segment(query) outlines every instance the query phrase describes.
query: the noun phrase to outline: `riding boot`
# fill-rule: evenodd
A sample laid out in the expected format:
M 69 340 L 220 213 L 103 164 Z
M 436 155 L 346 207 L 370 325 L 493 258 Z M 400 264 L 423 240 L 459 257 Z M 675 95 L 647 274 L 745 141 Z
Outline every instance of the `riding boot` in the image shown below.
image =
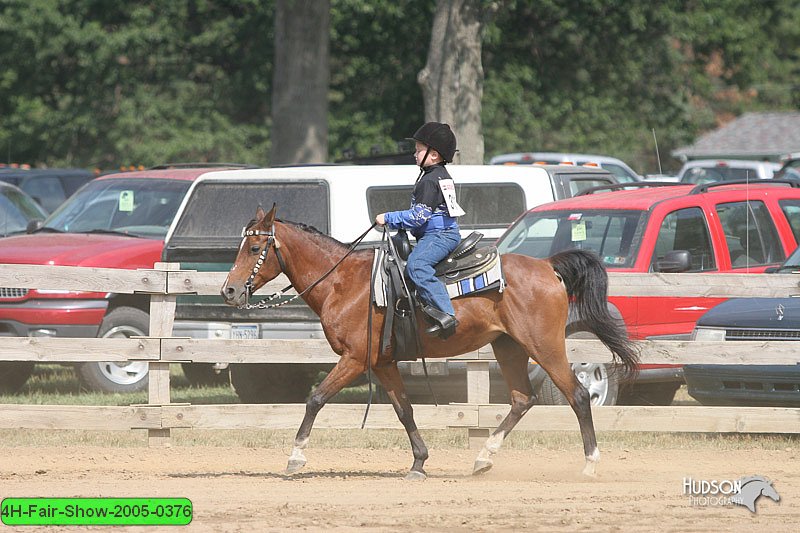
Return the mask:
M 433 325 L 426 329 L 426 333 L 430 335 L 438 335 L 442 338 L 445 339 L 451 336 L 454 332 L 459 323 L 455 316 L 446 313 L 430 305 L 423 305 L 422 309 L 425 313 L 434 323 Z

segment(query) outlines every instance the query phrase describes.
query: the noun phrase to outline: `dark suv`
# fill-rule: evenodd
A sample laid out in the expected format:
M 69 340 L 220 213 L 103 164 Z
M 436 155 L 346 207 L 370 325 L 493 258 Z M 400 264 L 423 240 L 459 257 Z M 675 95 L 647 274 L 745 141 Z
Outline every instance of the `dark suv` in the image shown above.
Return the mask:
M 501 253 L 515 253 L 544 258 L 566 249 L 575 248 L 592 250 L 598 253 L 609 272 L 646 273 L 650 272 L 759 273 L 781 264 L 800 239 L 800 184 L 790 181 L 762 180 L 754 183 L 722 182 L 694 186 L 673 184 L 663 187 L 613 191 L 580 196 L 536 207 L 517 220 L 497 242 Z M 611 310 L 625 321 L 631 339 L 689 340 L 698 317 L 721 302 L 725 298 L 648 296 L 644 297 L 610 297 Z M 636 403 L 669 404 L 682 381 L 682 368 L 674 365 L 643 365 L 636 383 L 621 394 L 604 364 L 575 364 L 574 369 L 589 391 L 595 404 Z M 563 403 L 563 398 L 548 379 L 543 379 L 539 396 L 544 403 Z M 582 336 L 579 323 L 568 324 L 568 337 Z
M 72 168 L 25 169 L 19 168 L 0 168 L 0 181 L 4 181 L 17 186 L 38 202 L 45 211 L 52 212 L 83 185 L 95 177 L 94 172 L 86 169 Z

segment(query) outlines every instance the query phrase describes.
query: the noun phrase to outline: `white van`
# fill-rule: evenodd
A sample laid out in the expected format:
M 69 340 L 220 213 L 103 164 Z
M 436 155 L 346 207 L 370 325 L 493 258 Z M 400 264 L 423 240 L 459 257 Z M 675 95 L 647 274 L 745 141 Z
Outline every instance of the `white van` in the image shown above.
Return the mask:
M 203 271 L 227 271 L 234 259 L 241 239 L 241 228 L 253 218 L 259 204 L 268 209 L 276 202 L 278 218 L 307 224 L 344 243 L 350 243 L 371 226 L 377 213 L 408 208 L 411 191 L 420 170 L 414 165 L 385 166 L 315 166 L 218 171 L 198 177 L 191 186 L 166 237 L 161 260 L 181 263 L 182 268 Z M 585 188 L 615 183 L 613 175 L 603 169 L 587 167 L 527 165 L 523 166 L 449 165 L 448 169 L 456 184 L 459 203 L 467 213 L 458 220 L 464 237 L 474 230 L 483 233 L 486 241 L 494 241 L 520 215 L 535 206 L 574 195 Z M 241 310 L 225 305 L 219 296 L 187 296 L 178 298 L 173 335 L 196 338 L 266 338 L 271 339 L 324 338 L 318 319 L 300 299 L 268 312 L 261 310 Z M 241 399 L 246 403 L 303 401 L 318 370 L 311 365 L 249 365 L 231 367 L 231 378 Z M 381 240 L 382 232 L 372 230 L 361 245 L 368 246 Z
M 491 158 L 489 164 L 498 165 L 546 163 L 544 164 L 589 165 L 599 166 L 614 174 L 618 182 L 631 182 L 640 181 L 644 178 L 623 161 L 617 158 L 603 155 L 574 153 L 550 152 L 522 152 L 497 155 Z

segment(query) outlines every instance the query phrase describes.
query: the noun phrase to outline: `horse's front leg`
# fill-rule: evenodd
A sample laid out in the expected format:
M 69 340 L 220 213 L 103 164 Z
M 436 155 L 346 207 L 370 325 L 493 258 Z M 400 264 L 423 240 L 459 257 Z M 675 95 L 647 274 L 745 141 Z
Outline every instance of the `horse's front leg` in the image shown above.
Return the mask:
M 289 459 L 286 472 L 290 474 L 297 472 L 306 464 L 307 460 L 303 452 L 307 446 L 315 418 L 323 406 L 336 394 L 343 388 L 350 384 L 359 375 L 364 371 L 363 364 L 345 355 L 312 393 L 306 405 L 306 410 L 304 418 L 296 435 L 293 450 Z
M 377 367 L 373 369 L 386 391 L 400 420 L 404 427 L 411 443 L 414 460 L 412 467 L 404 479 L 409 480 L 423 480 L 427 477 L 423 467 L 425 462 L 428 458 L 428 450 L 416 426 L 413 416 L 413 408 L 406 394 L 402 379 L 395 362 L 387 366 Z

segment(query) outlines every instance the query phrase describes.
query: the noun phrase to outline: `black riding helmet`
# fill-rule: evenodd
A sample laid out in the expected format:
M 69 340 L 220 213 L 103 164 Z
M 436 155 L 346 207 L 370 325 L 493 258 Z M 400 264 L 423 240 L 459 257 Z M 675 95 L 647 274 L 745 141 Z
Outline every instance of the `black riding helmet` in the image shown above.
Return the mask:
M 444 123 L 432 122 L 427 122 L 416 131 L 412 138 L 416 141 L 420 142 L 436 150 L 448 164 L 452 161 L 456 151 L 456 138 L 449 125 Z

